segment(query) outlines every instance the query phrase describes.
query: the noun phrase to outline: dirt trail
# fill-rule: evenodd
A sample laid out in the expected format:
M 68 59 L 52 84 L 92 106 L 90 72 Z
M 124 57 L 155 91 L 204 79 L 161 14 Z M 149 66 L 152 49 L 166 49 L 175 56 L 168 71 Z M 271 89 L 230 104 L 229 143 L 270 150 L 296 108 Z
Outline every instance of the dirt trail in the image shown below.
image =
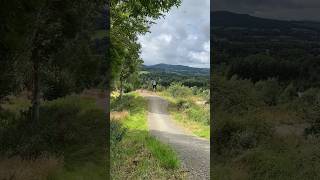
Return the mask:
M 210 161 L 210 145 L 209 140 L 204 139 L 196 137 L 190 134 L 171 120 L 169 115 L 167 111 L 168 103 L 167 101 L 160 97 L 151 93 L 145 93 L 141 92 L 142 95 L 149 100 L 149 106 L 148 123 L 150 132 L 161 141 L 170 145 L 175 149 L 179 156 L 182 161 L 182 167 L 189 172 L 189 179 L 209 179 Z

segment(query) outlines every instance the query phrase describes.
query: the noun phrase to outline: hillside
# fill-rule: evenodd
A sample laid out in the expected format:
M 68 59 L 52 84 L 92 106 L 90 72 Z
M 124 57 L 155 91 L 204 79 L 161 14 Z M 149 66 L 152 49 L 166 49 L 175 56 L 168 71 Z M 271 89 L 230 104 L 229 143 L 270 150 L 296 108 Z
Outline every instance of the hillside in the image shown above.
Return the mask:
M 320 66 L 319 64 L 320 44 L 320 23 L 307 21 L 294 21 L 276 20 L 256 17 L 246 14 L 240 14 L 223 11 L 211 12 L 211 17 L 213 21 L 213 26 L 211 32 L 214 48 L 212 49 L 214 62 L 216 71 L 226 74 L 230 77 L 236 75 L 245 79 L 250 79 L 254 81 L 264 80 L 270 78 L 275 78 L 285 84 L 292 82 L 302 89 L 306 89 L 310 87 L 320 87 L 320 77 L 318 74 Z
M 264 18 L 256 17 L 246 14 L 240 14 L 224 11 L 217 11 L 211 13 L 212 24 L 211 26 L 212 30 L 212 34 L 216 39 L 220 39 L 232 41 L 239 41 L 248 40 L 252 41 L 263 40 L 277 42 L 284 41 L 297 42 L 301 43 L 306 41 L 313 42 L 318 44 L 320 37 L 320 22 L 302 21 L 291 21 L 268 19 Z
M 209 68 L 197 68 L 181 65 L 160 64 L 159 64 L 155 64 L 157 65 L 146 66 L 148 65 L 143 65 L 142 69 L 146 71 L 152 72 L 156 72 L 161 73 L 161 72 L 168 73 L 174 73 L 180 75 L 188 75 L 205 76 L 209 76 Z
M 241 14 L 225 11 L 213 11 L 215 12 L 211 12 L 211 17 L 213 20 L 213 24 L 212 24 L 214 28 L 221 27 L 232 27 L 253 28 L 275 29 L 279 29 L 286 30 L 292 28 L 309 30 L 320 31 L 320 23 L 318 22 L 306 21 L 293 21 L 277 20 L 257 17 L 246 14 Z
M 159 64 L 149 66 L 143 65 L 141 69 L 143 71 L 141 72 L 145 72 L 147 71 L 149 73 L 142 73 L 140 75 L 141 80 L 142 78 L 142 83 L 143 83 L 152 79 L 153 79 L 157 80 L 159 84 L 166 87 L 170 85 L 171 83 L 176 82 L 181 82 L 183 85 L 191 87 L 195 86 L 200 87 L 208 87 L 209 85 L 209 68 L 197 68 L 181 65 Z

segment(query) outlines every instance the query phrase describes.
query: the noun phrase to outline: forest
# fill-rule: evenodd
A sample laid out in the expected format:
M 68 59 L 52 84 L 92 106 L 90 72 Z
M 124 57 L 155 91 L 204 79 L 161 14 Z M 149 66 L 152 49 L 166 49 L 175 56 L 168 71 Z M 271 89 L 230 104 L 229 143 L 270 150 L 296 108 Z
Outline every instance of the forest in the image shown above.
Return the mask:
M 1 21 L 0 30 L 0 51 L 1 55 L 0 78 L 0 179 L 106 179 L 110 174 L 110 143 L 107 128 L 114 125 L 109 122 L 109 100 L 110 92 L 117 87 L 123 88 L 124 84 L 138 74 L 142 61 L 139 57 L 140 46 L 137 40 L 138 35 L 146 33 L 153 21 L 159 18 L 172 7 L 179 5 L 180 0 L 168 0 L 157 3 L 150 0 L 144 1 L 133 1 L 111 0 L 107 5 L 105 1 L 69 1 L 52 0 L 40 1 L 14 0 L 10 1 L 1 1 L 0 6 Z
M 213 57 L 211 79 L 211 97 L 213 105 L 213 121 L 211 139 L 213 143 L 214 161 L 211 165 L 213 177 L 217 179 L 316 179 L 320 178 L 319 169 L 319 143 L 320 103 L 319 74 L 320 70 L 318 33 L 319 34 L 319 23 L 313 22 L 285 21 L 258 18 L 253 16 L 228 12 L 212 12 L 211 17 L 216 20 L 211 30 L 211 35 L 214 44 L 211 50 Z
M 93 177 L 97 179 L 106 177 L 104 166 L 106 161 L 104 149 L 106 137 L 104 104 L 97 105 L 95 100 L 100 98 L 94 94 L 102 94 L 106 81 L 108 66 L 106 55 L 106 23 L 107 10 L 103 1 L 35 1 L 14 0 L 12 1 L 1 1 L 0 8 L 1 17 L 0 38 L 1 65 L 0 70 L 0 159 L 1 179 L 72 179 L 78 176 L 87 177 Z M 98 90 L 89 92 L 89 88 Z

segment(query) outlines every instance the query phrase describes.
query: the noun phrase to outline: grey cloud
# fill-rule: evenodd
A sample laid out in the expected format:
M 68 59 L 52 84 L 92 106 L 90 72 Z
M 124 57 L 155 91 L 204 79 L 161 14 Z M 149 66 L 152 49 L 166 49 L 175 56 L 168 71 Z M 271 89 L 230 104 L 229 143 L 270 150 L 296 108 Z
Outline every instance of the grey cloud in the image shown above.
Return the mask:
M 142 51 L 141 56 L 147 65 L 162 63 L 187 65 L 197 67 L 209 67 L 209 52 L 204 48 L 204 44 L 210 40 L 210 0 L 183 0 L 182 4 L 179 8 L 174 8 L 166 15 L 164 19 L 160 19 L 151 27 L 150 31 L 152 32 L 138 38 L 142 45 Z M 193 52 L 193 56 L 189 55 Z M 195 56 L 199 54 L 199 57 Z

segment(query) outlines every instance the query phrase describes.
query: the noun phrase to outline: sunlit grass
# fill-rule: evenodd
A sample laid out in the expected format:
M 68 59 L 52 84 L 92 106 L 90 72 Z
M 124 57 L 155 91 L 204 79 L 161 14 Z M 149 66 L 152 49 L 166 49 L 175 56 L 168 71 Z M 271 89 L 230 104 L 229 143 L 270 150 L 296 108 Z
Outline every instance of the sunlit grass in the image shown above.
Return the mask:
M 184 179 L 184 174 L 180 170 L 180 162 L 175 152 L 167 145 L 162 143 L 149 134 L 147 123 L 147 101 L 136 93 L 130 93 L 125 95 L 121 101 L 123 101 L 114 103 L 114 106 L 120 106 L 123 108 L 114 108 L 122 111 L 126 110 L 129 114 L 122 119 L 118 120 L 127 131 L 122 140 L 112 147 L 111 169 L 112 178 L 115 179 Z
M 164 92 L 160 92 L 157 94 L 161 96 L 164 98 L 170 103 L 169 107 L 169 111 L 172 118 L 174 120 L 179 124 L 181 125 L 187 130 L 197 136 L 200 137 L 208 139 L 210 138 L 210 125 L 204 122 L 203 123 L 203 119 L 208 119 L 209 117 L 209 110 L 208 105 L 199 105 L 194 102 L 197 100 L 201 100 L 201 98 L 196 96 L 191 96 L 187 98 L 192 102 L 192 105 L 186 110 L 178 109 L 177 107 L 177 103 L 179 99 L 177 97 L 173 97 L 166 91 L 162 91 Z

